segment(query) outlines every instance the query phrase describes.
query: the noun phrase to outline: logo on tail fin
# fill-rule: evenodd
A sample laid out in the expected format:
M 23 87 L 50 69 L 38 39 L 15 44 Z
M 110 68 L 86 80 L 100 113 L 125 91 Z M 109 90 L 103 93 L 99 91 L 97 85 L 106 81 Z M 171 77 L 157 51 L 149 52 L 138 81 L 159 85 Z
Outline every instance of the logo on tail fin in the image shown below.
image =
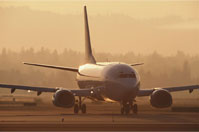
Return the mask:
M 85 5 L 84 8 L 84 15 L 85 29 L 85 63 L 91 63 L 95 64 L 96 62 L 96 61 L 92 53 L 92 51 L 90 39 L 89 27 L 88 23 L 87 10 Z

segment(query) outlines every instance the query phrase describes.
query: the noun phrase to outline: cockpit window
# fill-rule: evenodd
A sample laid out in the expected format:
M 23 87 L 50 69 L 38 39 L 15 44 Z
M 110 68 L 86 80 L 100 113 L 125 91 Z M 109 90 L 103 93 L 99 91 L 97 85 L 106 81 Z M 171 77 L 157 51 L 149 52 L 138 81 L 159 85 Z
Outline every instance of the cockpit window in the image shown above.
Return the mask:
M 120 73 L 119 78 L 136 78 L 136 77 L 135 73 L 126 74 L 124 73 Z

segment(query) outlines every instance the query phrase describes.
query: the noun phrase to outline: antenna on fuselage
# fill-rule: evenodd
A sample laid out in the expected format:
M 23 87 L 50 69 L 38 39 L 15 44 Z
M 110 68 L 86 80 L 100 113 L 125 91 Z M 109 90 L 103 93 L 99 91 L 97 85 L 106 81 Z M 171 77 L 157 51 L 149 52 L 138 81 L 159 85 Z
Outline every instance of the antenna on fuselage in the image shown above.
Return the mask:
M 85 63 L 91 63 L 95 64 L 96 62 L 96 61 L 92 53 L 91 43 L 90 38 L 89 26 L 88 21 L 87 10 L 85 5 L 84 8 L 84 15 L 85 29 Z

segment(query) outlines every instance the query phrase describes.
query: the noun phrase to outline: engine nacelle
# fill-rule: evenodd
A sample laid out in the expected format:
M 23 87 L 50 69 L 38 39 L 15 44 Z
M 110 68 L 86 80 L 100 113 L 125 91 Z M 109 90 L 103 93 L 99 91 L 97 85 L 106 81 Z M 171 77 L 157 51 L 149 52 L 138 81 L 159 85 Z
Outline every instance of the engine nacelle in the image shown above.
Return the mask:
M 170 93 L 169 92 L 169 91 L 162 89 L 158 89 L 154 91 L 153 92 L 150 97 L 150 102 L 153 107 L 159 108 L 163 108 L 170 107 L 172 104 L 172 97 Z
M 70 108 L 74 106 L 75 102 L 75 98 L 72 92 L 71 92 L 67 90 L 58 90 L 53 96 L 52 100 L 54 105 L 58 107 Z

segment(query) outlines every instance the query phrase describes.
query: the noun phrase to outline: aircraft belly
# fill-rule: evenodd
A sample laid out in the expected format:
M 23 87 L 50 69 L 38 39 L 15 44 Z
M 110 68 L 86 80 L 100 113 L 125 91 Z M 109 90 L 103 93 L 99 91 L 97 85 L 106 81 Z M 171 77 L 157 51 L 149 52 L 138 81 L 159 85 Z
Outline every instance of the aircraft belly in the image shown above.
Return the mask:
M 91 80 L 81 79 L 83 80 L 78 80 L 78 82 L 77 82 L 80 89 L 94 89 L 98 87 L 104 87 L 104 82 L 103 82 L 99 80 Z M 90 98 L 94 98 L 98 100 L 104 101 L 103 97 L 101 96 L 102 94 L 101 90 L 100 92 L 96 92 L 98 93 L 93 96 Z

